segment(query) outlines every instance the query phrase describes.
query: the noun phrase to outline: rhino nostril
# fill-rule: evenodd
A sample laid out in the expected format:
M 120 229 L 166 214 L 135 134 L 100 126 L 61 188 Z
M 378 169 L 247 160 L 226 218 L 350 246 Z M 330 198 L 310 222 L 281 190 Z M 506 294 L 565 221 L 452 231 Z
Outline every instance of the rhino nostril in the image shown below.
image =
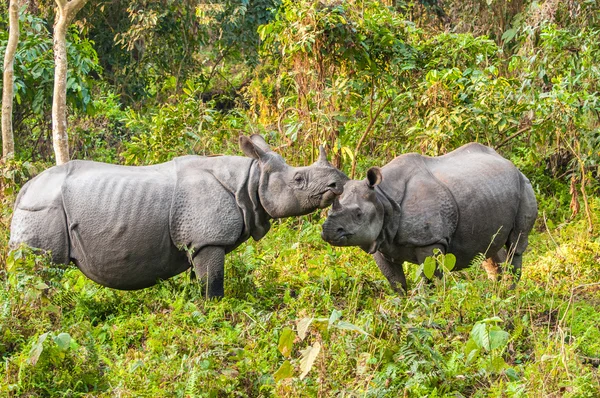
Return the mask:
M 333 182 L 329 184 L 328 187 L 331 188 L 337 188 L 337 183 L 335 182 Z
M 339 234 L 343 234 L 345 232 L 343 228 L 339 227 L 340 228 L 337 228 L 336 232 Z

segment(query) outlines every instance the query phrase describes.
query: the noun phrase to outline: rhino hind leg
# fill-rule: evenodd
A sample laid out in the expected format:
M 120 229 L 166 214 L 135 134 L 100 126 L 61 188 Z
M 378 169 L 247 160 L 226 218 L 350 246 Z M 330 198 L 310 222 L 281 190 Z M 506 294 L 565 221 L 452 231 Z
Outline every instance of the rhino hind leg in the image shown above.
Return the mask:
M 49 207 L 33 211 L 19 208 L 16 208 L 13 216 L 9 246 L 11 250 L 16 249 L 19 245 L 23 243 L 33 248 L 39 249 L 51 253 L 52 261 L 57 264 L 68 264 L 70 260 L 69 240 L 66 228 L 66 221 L 64 213 L 61 208 L 50 206 Z
M 193 258 L 193 270 L 196 276 L 203 285 L 206 290 L 206 298 L 222 298 L 224 295 L 224 266 L 225 248 L 218 246 L 206 246 L 198 251 Z

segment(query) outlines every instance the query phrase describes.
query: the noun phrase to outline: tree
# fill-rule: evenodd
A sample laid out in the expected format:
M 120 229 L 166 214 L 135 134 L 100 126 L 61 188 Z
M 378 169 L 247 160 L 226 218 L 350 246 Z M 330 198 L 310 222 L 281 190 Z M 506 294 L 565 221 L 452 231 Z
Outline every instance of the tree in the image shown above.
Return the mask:
M 59 165 L 65 163 L 69 160 L 69 153 L 67 129 L 66 99 L 67 83 L 67 62 L 66 35 L 67 29 L 76 14 L 85 4 L 88 0 L 56 0 L 57 6 L 57 17 L 54 27 L 54 52 L 55 66 L 52 114 L 53 145 L 56 158 L 56 163 Z
M 14 63 L 15 55 L 19 39 L 19 0 L 10 0 L 9 11 L 9 38 L 5 53 L 4 62 L 2 108 L 2 130 L 3 152 L 3 158 L 6 159 L 14 156 L 14 141 L 12 121 L 13 102 L 14 92 Z

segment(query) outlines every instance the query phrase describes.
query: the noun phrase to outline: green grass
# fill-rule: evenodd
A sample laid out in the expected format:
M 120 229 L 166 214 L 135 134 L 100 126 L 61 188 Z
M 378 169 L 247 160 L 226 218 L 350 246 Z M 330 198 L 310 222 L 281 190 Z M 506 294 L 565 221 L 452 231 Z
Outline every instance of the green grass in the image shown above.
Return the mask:
M 320 214 L 309 217 L 275 222 L 271 232 L 262 241 L 246 243 L 228 256 L 226 267 L 226 297 L 219 301 L 204 301 L 199 287 L 184 274 L 143 291 L 125 292 L 104 288 L 85 278 L 75 266 L 55 268 L 43 257 L 24 252 L 10 258 L 0 276 L 0 396 L 188 397 L 201 396 L 356 396 L 379 397 L 416 396 L 474 396 L 599 397 L 600 317 L 600 239 L 587 233 L 584 221 L 556 227 L 548 233 L 542 223 L 531 238 L 531 248 L 525 257 L 523 278 L 515 291 L 508 290 L 509 281 L 490 282 L 481 266 L 450 274 L 428 286 L 418 279 L 416 266 L 407 266 L 411 290 L 405 298 L 394 295 L 370 256 L 355 248 L 333 248 L 320 240 Z M 6 240 L 9 231 L 3 227 L 1 238 Z

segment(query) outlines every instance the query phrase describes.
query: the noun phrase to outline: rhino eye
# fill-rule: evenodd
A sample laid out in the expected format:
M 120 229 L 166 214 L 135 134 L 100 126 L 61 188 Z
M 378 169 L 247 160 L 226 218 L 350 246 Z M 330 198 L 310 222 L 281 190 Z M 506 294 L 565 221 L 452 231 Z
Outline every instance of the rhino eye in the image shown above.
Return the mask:
M 356 215 L 357 219 L 361 219 L 363 215 L 362 211 L 359 208 L 356 212 Z
M 303 176 L 300 174 L 296 174 L 294 177 L 294 182 L 298 184 L 301 184 L 304 180 Z

